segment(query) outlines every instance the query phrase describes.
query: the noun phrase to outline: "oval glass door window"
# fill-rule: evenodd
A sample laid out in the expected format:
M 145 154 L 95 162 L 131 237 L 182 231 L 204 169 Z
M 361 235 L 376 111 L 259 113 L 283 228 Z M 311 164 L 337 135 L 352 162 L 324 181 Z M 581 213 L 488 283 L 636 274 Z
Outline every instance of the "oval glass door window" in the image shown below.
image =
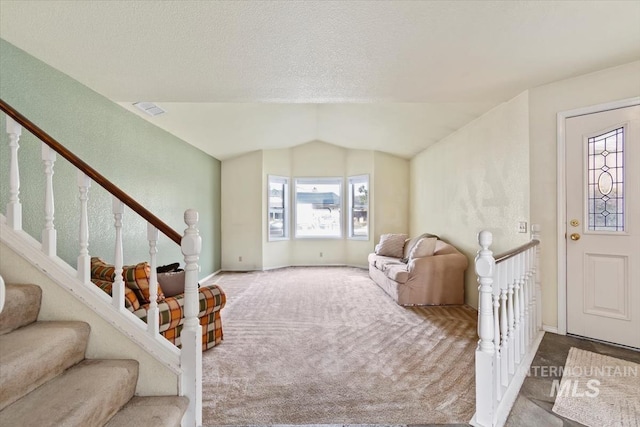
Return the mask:
M 613 184 L 613 178 L 610 173 L 606 172 L 605 172 L 600 175 L 600 176 L 598 180 L 598 188 L 601 194 L 603 195 L 607 195 L 612 192 Z

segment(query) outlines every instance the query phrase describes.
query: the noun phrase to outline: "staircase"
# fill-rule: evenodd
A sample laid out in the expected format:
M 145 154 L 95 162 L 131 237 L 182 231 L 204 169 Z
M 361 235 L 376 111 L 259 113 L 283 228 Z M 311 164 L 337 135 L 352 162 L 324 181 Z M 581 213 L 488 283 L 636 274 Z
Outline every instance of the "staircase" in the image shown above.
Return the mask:
M 134 360 L 94 359 L 84 359 L 90 332 L 90 326 L 84 322 L 70 321 L 37 321 L 43 291 L 36 285 L 18 285 L 6 284 L 5 307 L 0 314 L 0 426 L 102 426 L 115 427 L 136 425 L 136 427 L 179 427 L 189 402 L 187 398 L 176 396 L 142 397 L 134 396 L 138 375 L 138 362 Z
M 0 334 L 0 426 L 102 426 L 137 425 L 200 427 L 202 423 L 202 328 L 199 322 L 198 265 L 202 244 L 198 229 L 198 212 L 192 209 L 185 210 L 184 219 L 187 227 L 182 235 L 176 231 L 60 143 L 0 98 L 0 110 L 4 112 L 9 145 L 8 167 L 9 185 L 5 215 L 0 214 L 0 241 L 63 290 L 67 291 L 145 353 L 136 359 L 154 359 L 167 369 L 157 375 L 147 363 L 139 370 L 137 360 L 84 360 L 90 326 L 82 322 L 37 322 L 41 291 L 37 287 L 10 287 L 5 299 L 0 285 L 0 313 L 3 300 L 7 303 L 6 313 L 1 313 Z M 159 333 L 158 287 L 156 271 L 159 234 L 178 245 L 184 257 L 185 283 L 183 314 L 184 322 L 180 335 L 181 347 L 176 347 Z M 89 213 L 93 205 L 88 193 L 93 182 L 111 195 L 115 236 L 113 265 L 116 273 L 110 296 L 95 286 L 90 279 L 90 240 Z M 77 169 L 77 179 L 54 187 L 67 195 L 77 188 L 79 207 L 77 222 L 79 234 L 77 259 L 67 254 L 65 260 L 58 256 L 53 177 L 57 155 L 61 157 Z M 150 302 L 146 318 L 142 320 L 125 308 L 125 284 L 120 275 L 124 265 L 124 235 L 132 242 L 148 242 L 150 274 L 148 286 Z M 44 166 L 44 221 L 41 233 L 23 229 L 23 206 L 20 192 L 31 193 L 39 189 L 20 185 L 20 170 Z M 137 387 L 174 376 L 177 383 L 176 393 L 185 398 L 144 398 L 132 397 Z M 30 162 L 20 164 L 18 151 L 23 130 L 41 142 L 42 166 Z M 122 222 L 126 207 L 147 224 L 146 239 L 137 233 L 124 234 Z M 33 203 L 25 205 L 24 217 L 32 219 L 35 212 Z M 94 332 L 90 343 L 112 344 Z M 100 212 L 100 218 L 106 219 L 110 213 Z M 46 294 L 51 289 L 41 282 Z M 55 320 L 62 320 L 56 312 Z

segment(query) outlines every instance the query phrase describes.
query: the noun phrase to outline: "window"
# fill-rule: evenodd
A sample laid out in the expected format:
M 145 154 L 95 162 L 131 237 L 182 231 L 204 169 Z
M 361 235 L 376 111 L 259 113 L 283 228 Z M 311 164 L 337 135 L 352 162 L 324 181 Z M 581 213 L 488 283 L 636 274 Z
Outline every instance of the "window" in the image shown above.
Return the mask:
M 295 183 L 295 238 L 323 238 L 342 237 L 342 178 L 296 178 Z
M 268 210 L 269 240 L 281 240 L 289 238 L 289 216 L 287 211 L 289 208 L 289 178 L 285 177 L 275 176 L 268 176 Z
M 588 138 L 588 181 L 587 203 L 588 209 L 588 227 L 590 231 L 606 231 L 617 232 L 624 231 L 624 127 L 597 136 Z
M 349 177 L 348 182 L 349 211 L 348 214 L 348 237 L 356 239 L 368 239 L 369 233 L 369 179 L 368 175 Z

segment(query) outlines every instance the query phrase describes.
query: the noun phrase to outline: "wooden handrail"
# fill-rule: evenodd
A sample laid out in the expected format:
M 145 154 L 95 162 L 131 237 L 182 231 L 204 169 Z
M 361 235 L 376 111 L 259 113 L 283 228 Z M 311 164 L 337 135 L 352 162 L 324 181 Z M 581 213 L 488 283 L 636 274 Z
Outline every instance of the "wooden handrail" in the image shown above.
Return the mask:
M 20 113 L 0 98 L 0 109 L 12 118 L 22 126 L 76 167 L 111 194 L 120 200 L 127 206 L 158 229 L 162 233 L 179 245 L 181 244 L 181 235 L 165 223 L 127 194 L 90 166 Z
M 524 252 L 529 249 L 538 245 L 541 241 L 534 239 L 516 248 L 510 250 L 504 253 L 495 256 L 495 262 L 496 264 L 504 261 L 520 253 Z

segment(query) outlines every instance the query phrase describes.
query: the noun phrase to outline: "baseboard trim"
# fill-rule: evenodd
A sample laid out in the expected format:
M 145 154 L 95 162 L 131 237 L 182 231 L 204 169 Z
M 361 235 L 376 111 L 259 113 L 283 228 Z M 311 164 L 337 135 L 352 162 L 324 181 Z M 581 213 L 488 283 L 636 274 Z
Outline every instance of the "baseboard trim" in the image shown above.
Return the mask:
M 199 280 L 200 283 L 205 283 L 210 280 L 212 279 L 222 271 L 221 269 L 218 270 Z
M 557 327 L 554 327 L 546 325 L 542 325 L 542 330 L 546 332 L 557 334 L 559 334 L 559 331 Z
M 287 265 L 282 265 L 265 267 L 261 269 L 242 269 L 238 270 L 232 269 L 222 269 L 202 280 L 203 282 L 210 279 L 215 275 L 226 272 L 241 272 L 264 271 L 270 271 L 284 268 L 295 267 L 349 267 L 362 269 L 367 270 L 369 266 L 365 265 L 345 264 L 291 264 Z

